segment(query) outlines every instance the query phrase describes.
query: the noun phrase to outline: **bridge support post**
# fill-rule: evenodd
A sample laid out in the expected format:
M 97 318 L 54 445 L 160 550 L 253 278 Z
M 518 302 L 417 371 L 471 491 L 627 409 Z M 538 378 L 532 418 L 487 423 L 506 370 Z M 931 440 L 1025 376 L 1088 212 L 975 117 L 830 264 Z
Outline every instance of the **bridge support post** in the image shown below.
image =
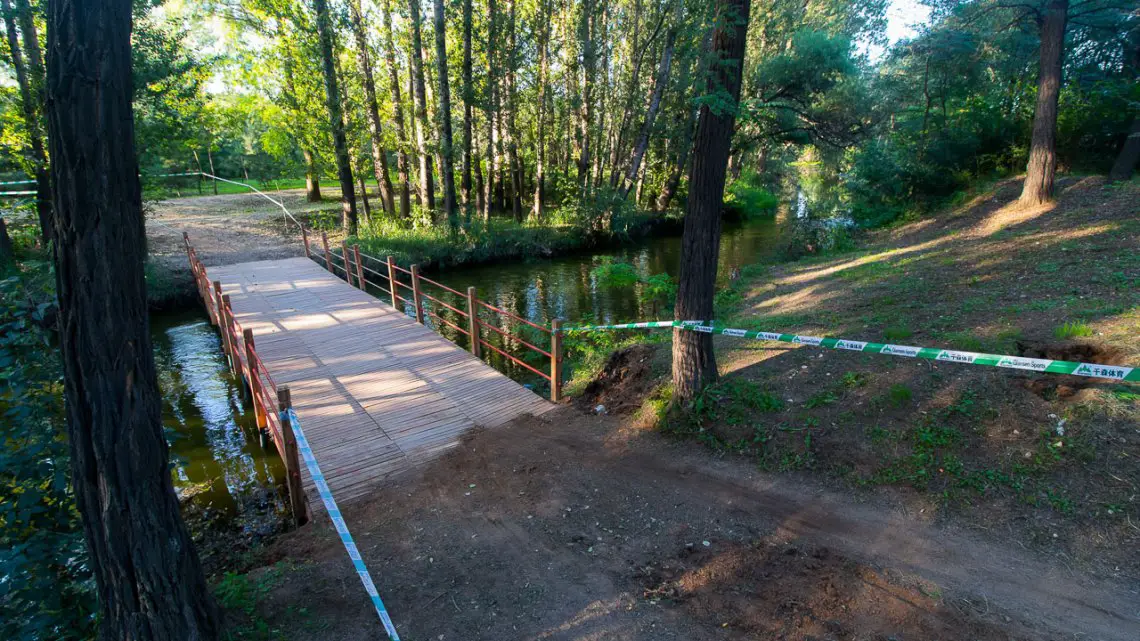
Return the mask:
M 410 267 L 413 292 L 413 301 L 415 309 L 415 318 L 418 323 L 424 324 L 424 317 L 418 265 L 413 265 Z
M 364 272 L 359 249 L 359 245 L 353 245 L 353 252 L 354 260 L 356 267 L 357 285 L 363 291 L 367 291 L 366 281 L 364 277 Z
M 342 240 L 342 257 L 344 265 L 345 277 L 346 283 L 351 286 L 353 283 L 353 270 L 350 264 L 348 246 L 346 240 Z
M 325 260 L 326 264 L 326 269 L 330 272 L 334 273 L 328 241 L 327 232 L 323 231 L 321 233 Z
M 220 327 L 223 338 L 223 343 L 224 351 L 228 358 L 228 362 L 231 372 L 236 376 L 240 377 L 242 373 L 239 369 L 239 359 L 237 358 L 236 349 L 232 332 L 232 309 L 230 305 L 230 298 L 228 294 L 222 296 L 222 303 L 219 307 Z
M 391 302 L 393 307 L 398 310 L 400 309 L 398 302 L 396 270 L 394 257 L 388 255 L 387 259 L 389 283 L 390 288 Z
M 279 422 L 282 428 L 282 439 L 285 451 L 281 453 L 286 469 L 286 479 L 291 509 L 295 523 L 298 527 L 307 523 L 309 519 L 308 506 L 304 494 L 301 478 L 300 456 L 292 423 L 288 410 L 291 409 L 291 395 L 288 386 L 282 386 L 277 389 L 279 416 Z
M 304 225 L 301 225 L 301 229 L 306 257 L 311 259 L 311 252 L 310 243 L 308 235 L 307 230 Z
M 561 331 L 562 319 L 556 318 L 551 321 L 551 368 L 550 372 L 551 380 L 551 400 L 556 403 L 561 401 L 562 373 L 562 338 Z
M 263 436 L 267 426 L 266 414 L 268 409 L 263 407 L 263 395 L 260 390 L 261 385 L 259 376 L 257 375 L 255 345 L 252 329 L 243 329 L 243 337 L 245 349 L 246 360 L 248 367 L 248 384 L 255 412 L 256 425 Z
M 474 286 L 467 287 L 467 295 L 468 327 L 470 342 L 470 351 L 477 357 L 481 357 L 481 336 L 480 327 L 477 315 L 476 290 Z

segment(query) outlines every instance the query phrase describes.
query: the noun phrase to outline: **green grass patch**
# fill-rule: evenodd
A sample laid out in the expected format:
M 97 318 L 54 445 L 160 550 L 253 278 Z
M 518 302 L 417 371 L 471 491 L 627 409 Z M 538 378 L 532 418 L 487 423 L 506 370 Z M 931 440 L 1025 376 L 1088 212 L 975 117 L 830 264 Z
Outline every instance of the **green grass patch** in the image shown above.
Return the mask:
M 1066 339 L 1092 336 L 1093 332 L 1092 328 L 1084 322 L 1078 321 L 1070 321 L 1062 324 L 1054 329 L 1054 336 L 1058 339 Z

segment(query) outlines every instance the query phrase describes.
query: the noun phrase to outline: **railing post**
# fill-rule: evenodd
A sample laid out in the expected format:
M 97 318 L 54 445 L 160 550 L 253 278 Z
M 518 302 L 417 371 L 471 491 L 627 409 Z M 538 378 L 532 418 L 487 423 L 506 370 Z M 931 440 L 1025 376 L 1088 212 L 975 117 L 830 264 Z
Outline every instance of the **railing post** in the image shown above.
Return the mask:
M 391 300 L 392 306 L 399 311 L 400 308 L 398 302 L 396 269 L 394 257 L 388 255 L 387 259 Z
M 477 317 L 476 290 L 475 286 L 468 286 L 467 291 L 468 331 L 471 344 L 470 349 L 473 355 L 477 357 L 481 357 L 481 346 L 480 342 L 481 336 L 479 322 Z
M 248 383 L 254 407 L 256 424 L 259 430 L 264 434 L 267 424 L 266 414 L 268 410 L 263 407 L 260 378 L 257 374 L 254 337 L 252 329 L 243 329 L 243 336 L 248 367 Z
M 344 265 L 346 283 L 351 286 L 353 282 L 353 271 L 350 264 L 348 248 L 346 240 L 342 240 L 342 258 Z
M 182 235 L 186 251 L 189 259 L 191 246 L 188 236 L 188 232 L 184 231 Z
M 359 249 L 359 245 L 353 245 L 353 252 L 357 275 L 357 283 L 359 288 L 364 291 L 367 291 L 366 282 Z
M 327 232 L 323 231 L 321 232 L 325 261 L 327 270 L 334 273 L 328 241 Z
M 235 376 L 239 376 L 243 373 L 239 371 L 239 361 L 236 351 L 236 347 L 233 343 L 232 328 L 232 315 L 230 304 L 230 296 L 227 294 L 222 296 L 222 303 L 219 309 L 221 321 L 220 326 L 222 332 L 224 349 L 229 359 L 229 364 L 231 371 Z
M 420 287 L 419 272 L 418 265 L 412 265 L 410 269 L 413 292 L 413 302 L 415 309 L 415 314 L 416 322 L 424 325 L 424 316 L 422 304 L 422 299 Z
M 286 478 L 289 497 L 295 523 L 298 527 L 309 521 L 308 507 L 305 498 L 301 478 L 300 458 L 296 438 L 288 411 L 291 407 L 291 395 L 288 386 L 282 386 L 277 389 L 279 416 L 279 422 L 282 428 L 282 439 L 285 451 L 281 453 L 286 469 Z
M 556 318 L 551 321 L 551 382 L 551 400 L 554 402 L 560 402 L 561 398 L 562 374 L 561 370 L 562 352 L 561 319 Z
M 310 244 L 306 228 L 301 224 L 301 229 L 306 257 L 311 259 L 311 253 Z

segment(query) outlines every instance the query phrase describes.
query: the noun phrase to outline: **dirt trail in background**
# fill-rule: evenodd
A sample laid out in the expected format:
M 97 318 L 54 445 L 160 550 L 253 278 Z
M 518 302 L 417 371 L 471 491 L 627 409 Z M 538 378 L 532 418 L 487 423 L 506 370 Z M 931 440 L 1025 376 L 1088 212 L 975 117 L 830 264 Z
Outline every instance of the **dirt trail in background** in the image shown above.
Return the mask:
M 179 198 L 148 203 L 147 230 L 150 258 L 175 273 L 188 272 L 182 241 L 182 231 L 189 233 L 199 257 L 207 266 L 299 256 L 303 254 L 303 243 L 297 226 L 290 221 L 287 225 L 280 207 L 253 193 Z M 305 190 L 299 189 L 267 193 L 271 197 L 282 202 L 299 218 L 316 209 L 338 208 L 335 192 L 327 195 L 324 202 L 315 204 L 305 202 Z
M 739 459 L 721 459 L 694 444 L 669 441 L 654 433 L 639 432 L 620 417 L 587 415 L 567 406 L 541 419 L 524 418 L 507 427 L 479 433 L 454 452 L 370 498 L 342 509 L 402 635 L 414 639 L 976 639 L 1136 639 L 1140 633 L 1137 584 L 1121 585 L 1054 565 L 1007 541 L 930 525 L 922 515 L 823 490 L 806 476 L 762 474 Z M 296 639 L 357 639 L 378 633 L 379 626 L 334 532 L 324 519 L 278 541 L 272 554 L 298 563 L 260 606 L 260 615 Z M 309 615 L 295 614 L 302 603 Z

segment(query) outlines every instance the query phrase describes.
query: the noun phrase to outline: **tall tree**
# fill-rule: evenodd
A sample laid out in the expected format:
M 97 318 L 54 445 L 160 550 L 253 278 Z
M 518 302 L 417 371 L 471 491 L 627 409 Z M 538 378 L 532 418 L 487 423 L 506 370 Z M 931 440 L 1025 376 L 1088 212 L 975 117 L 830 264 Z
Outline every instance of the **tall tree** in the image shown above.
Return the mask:
M 595 21 L 596 17 L 595 0 L 583 0 L 580 10 L 578 29 L 578 36 L 582 62 L 582 86 L 579 104 L 578 122 L 579 156 L 577 163 L 580 195 L 584 197 L 589 187 L 589 178 L 591 166 L 591 148 L 590 141 L 592 134 L 594 87 L 596 72 L 596 45 L 594 41 Z
M 1062 80 L 1065 34 L 1068 15 L 1069 0 L 1049 0 L 1043 15 L 1040 19 L 1040 44 L 1036 107 L 1033 124 L 1030 151 L 1025 180 L 1019 202 L 1026 206 L 1035 206 L 1051 200 L 1056 167 L 1056 138 L 1058 102 Z
M 146 248 L 132 113 L 131 0 L 88 2 L 48 0 L 47 116 L 52 163 L 55 230 L 55 265 L 68 430 L 75 498 L 82 519 L 101 610 L 101 640 L 172 641 L 190 639 L 209 641 L 219 638 L 221 620 L 180 513 L 168 465 L 168 449 L 162 429 L 160 399 L 150 337 L 143 270 Z
M 496 143 L 498 136 L 497 128 L 498 102 L 499 97 L 497 86 L 498 67 L 497 48 L 497 26 L 498 20 L 495 0 L 487 0 L 487 28 L 488 32 L 486 50 L 488 69 L 486 86 L 487 154 L 488 169 L 485 188 L 483 219 L 489 220 L 493 206 L 497 173 Z
M 392 215 L 394 211 L 393 190 L 389 175 L 387 153 L 383 143 L 382 127 L 372 69 L 371 54 L 359 0 L 350 0 L 349 5 L 352 29 L 357 48 L 357 57 L 361 80 L 365 94 L 365 105 L 372 147 L 373 169 L 379 188 L 382 205 L 387 215 Z
M 397 150 L 397 171 L 399 184 L 398 188 L 400 201 L 400 217 L 407 218 L 410 214 L 410 198 L 409 167 L 407 151 L 409 145 L 406 130 L 400 83 L 400 71 L 396 58 L 392 32 L 391 13 L 391 0 L 383 0 L 383 28 L 384 52 L 389 73 L 391 100 L 393 107 L 398 149 Z
M 537 113 L 536 160 L 534 187 L 534 198 L 531 217 L 540 221 L 544 213 L 547 124 L 547 98 L 549 67 L 548 52 L 553 20 L 553 4 L 551 0 L 544 0 L 539 15 L 538 43 L 539 51 Z
M 319 48 L 326 95 L 326 101 L 334 144 L 339 183 L 342 194 L 342 226 L 346 234 L 353 235 L 357 234 L 358 221 L 355 192 L 346 136 L 346 129 L 341 104 L 334 54 L 334 32 L 327 0 L 312 0 L 318 30 Z
M 516 73 L 518 64 L 517 23 L 517 0 L 508 0 L 508 45 L 505 77 L 507 93 L 507 106 L 505 111 L 507 147 L 509 168 L 509 177 L 512 195 L 511 201 L 513 215 L 516 221 L 522 223 L 523 217 L 522 200 L 523 196 L 522 179 L 522 169 L 518 152 Z
M 680 0 L 675 0 L 673 10 L 672 23 L 668 31 L 653 89 L 649 97 L 646 114 L 639 136 L 634 146 L 625 177 L 619 191 L 621 198 L 626 198 L 639 174 L 644 157 L 648 148 L 655 121 L 659 111 L 665 88 L 669 82 L 677 33 L 681 23 L 683 4 Z
M 458 217 L 453 165 L 453 144 L 450 87 L 448 72 L 446 41 L 446 27 L 444 11 L 444 0 L 434 0 L 434 24 L 436 47 L 436 59 L 438 70 L 439 100 L 437 114 L 439 124 L 441 171 L 444 190 L 444 206 L 449 227 L 453 234 L 458 230 Z
M 418 186 L 421 203 L 430 211 L 435 211 L 435 195 L 432 154 L 428 147 L 428 122 L 421 27 L 421 17 L 419 7 L 419 0 L 409 0 L 408 6 L 412 31 L 411 71 L 414 91 L 417 151 L 419 155 L 419 181 Z
M 721 227 L 721 214 L 728 161 L 740 94 L 743 62 L 751 0 L 717 0 L 707 85 L 700 110 L 689 177 L 689 189 L 683 235 L 675 319 L 712 321 Z M 675 400 L 682 403 L 690 401 L 706 385 L 717 379 L 717 370 L 711 334 L 675 328 L 674 332 L 672 376 Z
M 12 64 L 14 69 L 20 94 L 21 109 L 28 138 L 27 160 L 32 170 L 36 185 L 36 206 L 42 237 L 45 243 L 52 241 L 50 184 L 48 174 L 48 167 L 43 138 L 44 132 L 41 119 L 42 94 L 39 88 L 43 80 L 43 64 L 30 7 L 25 0 L 20 0 L 19 16 L 13 11 L 9 0 L 0 0 Z M 26 65 L 17 29 L 17 18 L 21 25 L 27 57 Z
M 472 0 L 463 0 L 462 11 L 463 31 L 462 94 L 464 114 L 463 119 L 461 173 L 461 196 L 465 223 L 470 224 L 473 204 L 472 199 L 472 131 L 473 103 L 474 98 L 472 82 Z

